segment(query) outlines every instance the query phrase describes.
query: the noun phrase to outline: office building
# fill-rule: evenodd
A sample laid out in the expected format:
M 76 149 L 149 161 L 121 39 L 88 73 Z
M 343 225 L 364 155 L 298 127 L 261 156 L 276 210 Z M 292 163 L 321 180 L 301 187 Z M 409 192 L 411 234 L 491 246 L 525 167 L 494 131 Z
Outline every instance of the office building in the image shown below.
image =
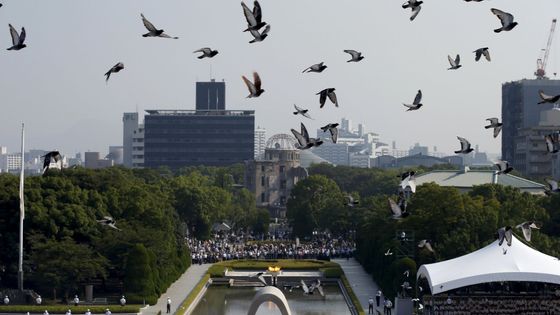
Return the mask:
M 144 126 L 142 123 L 134 132 L 132 136 L 132 168 L 144 168 Z
M 196 82 L 196 110 L 206 111 L 215 110 L 225 110 L 225 82 L 217 82 L 213 79 L 209 82 Z
M 113 161 L 116 166 L 117 165 L 122 165 L 123 163 L 123 146 L 109 146 L 109 154 L 105 157 L 108 159 L 114 160 Z
M 114 164 L 113 160 L 109 159 L 106 158 L 102 159 L 101 158 L 100 152 L 85 152 L 85 168 L 92 169 L 96 169 L 110 167 L 114 165 Z
M 255 130 L 254 143 L 255 148 L 254 151 L 254 157 L 257 161 L 258 160 L 263 158 L 266 146 L 266 129 L 262 128 L 260 126 Z
M 123 162 L 124 166 L 129 167 L 133 167 L 132 157 L 133 145 L 133 136 L 137 133 L 140 126 L 138 113 L 124 113 L 123 116 Z

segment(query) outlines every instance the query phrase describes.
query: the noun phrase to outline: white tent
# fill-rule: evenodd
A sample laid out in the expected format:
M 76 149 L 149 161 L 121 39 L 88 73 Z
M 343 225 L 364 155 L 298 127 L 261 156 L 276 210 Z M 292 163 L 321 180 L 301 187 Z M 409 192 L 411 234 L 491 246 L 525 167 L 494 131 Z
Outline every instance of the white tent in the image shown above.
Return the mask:
M 459 288 L 482 283 L 514 281 L 523 282 L 539 282 L 560 284 L 560 261 L 556 258 L 534 250 L 517 239 L 513 237 L 512 245 L 508 247 L 505 241 L 500 247 L 497 240 L 485 247 L 469 254 L 453 259 L 432 264 L 422 265 L 417 272 L 417 278 L 424 277 L 428 282 L 433 295 Z M 502 250 L 507 249 L 506 255 Z

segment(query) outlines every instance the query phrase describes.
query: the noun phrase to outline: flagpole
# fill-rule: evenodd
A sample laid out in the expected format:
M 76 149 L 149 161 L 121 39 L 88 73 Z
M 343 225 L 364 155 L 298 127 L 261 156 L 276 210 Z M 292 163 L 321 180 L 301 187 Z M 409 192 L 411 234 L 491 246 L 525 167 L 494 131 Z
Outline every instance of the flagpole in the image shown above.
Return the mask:
M 24 123 L 22 123 L 21 144 L 21 161 L 20 184 L 19 190 L 20 208 L 20 213 L 19 248 L 19 254 L 18 277 L 18 287 L 19 291 L 23 291 L 23 267 L 22 269 L 23 261 L 23 228 L 25 212 L 24 203 L 24 171 L 25 167 L 24 162 Z

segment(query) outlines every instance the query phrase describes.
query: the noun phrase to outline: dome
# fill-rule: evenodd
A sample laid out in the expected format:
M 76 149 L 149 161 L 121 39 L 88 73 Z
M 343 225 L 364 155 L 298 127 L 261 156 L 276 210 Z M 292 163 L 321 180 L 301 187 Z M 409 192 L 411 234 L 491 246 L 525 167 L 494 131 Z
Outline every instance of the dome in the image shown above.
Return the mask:
M 266 145 L 266 149 L 283 150 L 296 150 L 298 149 L 294 146 L 297 141 L 293 136 L 286 134 L 278 134 L 274 135 L 268 139 Z

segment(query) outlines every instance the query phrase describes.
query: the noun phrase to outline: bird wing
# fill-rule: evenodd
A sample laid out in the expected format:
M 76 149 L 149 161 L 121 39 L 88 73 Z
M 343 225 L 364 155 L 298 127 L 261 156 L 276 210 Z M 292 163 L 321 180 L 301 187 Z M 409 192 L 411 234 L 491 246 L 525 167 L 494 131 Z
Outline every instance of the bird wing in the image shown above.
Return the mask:
M 295 104 L 294 103 L 294 107 L 297 112 L 300 113 L 304 110 L 303 109 L 299 107 Z
M 448 60 L 450 64 L 452 67 L 456 67 L 456 63 L 454 59 L 449 55 L 448 56 Z
M 464 150 L 468 150 L 466 149 L 470 148 L 470 142 L 464 138 L 457 136 L 457 137 L 461 144 L 461 148 L 462 152 Z
M 421 90 L 418 90 L 418 91 L 415 97 L 413 104 L 416 105 L 420 104 L 422 98 L 422 94 Z
M 211 52 L 211 48 L 205 47 L 194 51 L 193 53 L 201 52 L 205 54 L 210 54 Z
M 331 134 L 331 138 L 333 142 L 333 143 L 337 143 L 338 134 L 338 130 L 335 126 L 334 128 L 329 128 L 329 130 Z
M 270 24 L 269 26 L 268 24 L 260 35 L 261 37 L 266 34 L 268 34 L 271 28 Z
M 455 59 L 455 64 L 458 65 L 460 64 L 460 56 L 458 53 Z
M 486 61 L 491 61 L 490 53 L 488 49 L 484 49 L 482 52 L 482 53 L 485 57 L 488 60 Z
M 545 94 L 543 90 L 539 90 L 539 95 L 543 101 L 546 101 L 552 98 L 552 96 Z
M 255 85 L 244 76 L 242 76 L 242 78 L 245 83 L 251 94 L 252 95 L 256 94 L 256 90 L 257 92 Z
M 494 125 L 498 123 L 499 119 L 498 121 L 498 118 L 487 118 L 489 119 L 485 119 L 490 122 L 490 124 Z
M 502 126 L 499 126 L 494 128 L 493 137 L 496 138 L 499 134 L 502 129 Z
M 555 182 L 557 181 L 546 179 L 548 180 L 546 180 L 549 185 L 549 186 L 552 191 L 556 191 L 558 188 L 558 182 Z
M 301 282 L 301 286 L 305 294 L 309 294 L 309 289 L 308 287 L 302 279 Z
M 390 198 L 388 198 L 389 203 L 392 213 L 396 216 L 400 216 L 402 215 L 402 211 L 400 207 L 397 205 L 395 201 Z
M 257 277 L 259 281 L 265 285 L 266 287 L 267 285 L 266 281 L 263 275 L 262 274 Z
M 19 34 L 18 33 L 14 27 L 10 24 L 9 23 L 9 27 L 12 40 L 12 44 L 15 45 L 19 44 L 20 38 Z
M 26 32 L 24 27 L 23 26 L 20 34 L 19 39 L 18 45 L 19 43 L 20 45 L 24 43 L 26 36 Z
M 512 237 L 513 233 L 511 228 L 507 229 L 506 228 L 504 235 L 507 242 L 507 245 L 510 246 L 511 246 L 512 242 Z
M 245 2 L 241 2 L 241 6 L 242 5 L 245 17 L 249 26 L 255 26 L 257 25 L 257 21 L 253 13 L 244 3 Z
M 478 50 L 474 51 L 475 55 L 475 61 L 479 61 L 482 55 L 482 50 L 480 49 L 476 49 Z
M 299 143 L 300 147 L 304 147 L 307 146 L 307 143 L 304 137 L 300 133 L 293 129 L 291 129 L 291 131 L 298 142 L 298 145 Z
M 319 292 L 321 296 L 325 296 L 324 295 L 323 287 L 320 285 L 316 287 Z
M 305 138 L 306 143 L 308 143 L 310 138 L 307 130 L 304 124 L 302 122 L 300 126 L 302 136 Z
M 344 50 L 344 52 L 350 54 L 352 57 L 352 59 L 357 59 L 360 55 L 360 53 L 354 50 Z
M 44 171 L 49 167 L 51 159 L 50 154 L 46 154 L 44 157 L 43 170 Z
M 502 172 L 507 168 L 507 163 L 505 161 L 499 160 L 495 163 L 495 165 L 501 173 Z
M 173 37 L 165 33 L 160 33 L 162 34 L 158 35 L 158 37 L 166 38 L 177 39 L 179 38 L 177 37 Z
M 498 237 L 499 241 L 498 245 L 501 246 L 505 238 L 505 227 L 504 229 L 503 227 L 498 229 Z
M 110 216 L 105 216 L 103 217 L 105 220 L 112 221 L 113 221 L 113 218 Z
M 324 90 L 320 92 L 319 91 L 320 97 L 320 107 L 321 109 L 324 105 L 326 101 L 327 95 L 327 91 L 326 89 Z
M 327 94 L 330 100 L 330 101 L 334 103 L 337 108 L 338 106 L 338 104 L 337 97 L 334 91 L 329 91 Z
M 254 2 L 253 15 L 258 24 L 259 23 L 262 21 L 262 10 L 260 5 L 258 1 L 255 0 Z
M 513 15 L 510 14 L 505 12 L 498 9 L 493 8 L 492 7 L 491 12 L 499 18 L 502 25 L 503 26 L 505 26 L 511 24 L 513 21 Z
M 306 112 L 308 111 L 305 111 L 301 112 L 301 115 L 307 118 L 312 119 L 311 116 Z
M 261 82 L 262 84 L 260 77 L 257 72 L 253 72 L 254 84 L 255 87 L 257 91 L 261 89 Z
M 418 5 L 412 8 L 412 14 L 410 18 L 410 21 L 413 21 L 418 15 L 421 10 L 421 6 L 419 5 Z
M 424 239 L 424 240 L 419 241 L 418 246 L 419 248 L 423 248 L 426 244 L 427 240 Z
M 141 12 L 141 15 L 142 21 L 146 29 L 151 32 L 156 32 L 157 30 L 153 24 L 145 18 L 145 17 Z
M 553 135 L 546 135 L 544 136 L 546 143 L 548 153 L 549 152 L 553 152 L 554 150 L 554 142 L 552 136 Z

